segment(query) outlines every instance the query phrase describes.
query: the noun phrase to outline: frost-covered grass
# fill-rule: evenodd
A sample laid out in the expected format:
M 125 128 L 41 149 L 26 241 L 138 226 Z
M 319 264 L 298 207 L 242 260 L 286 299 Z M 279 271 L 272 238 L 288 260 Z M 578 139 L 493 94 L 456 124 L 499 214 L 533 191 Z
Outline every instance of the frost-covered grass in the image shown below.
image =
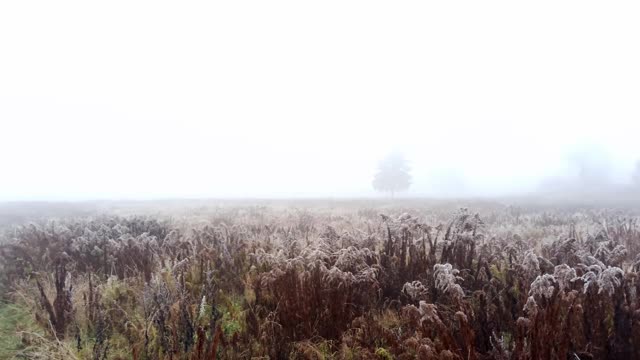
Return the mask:
M 247 359 L 251 358 L 332 359 L 434 359 L 640 358 L 640 321 L 639 314 L 640 227 L 632 210 L 521 208 L 479 205 L 474 211 L 441 205 L 428 206 L 412 201 L 397 204 L 292 208 L 268 205 L 202 209 L 191 215 L 184 210 L 143 216 L 106 214 L 96 217 L 73 216 L 6 229 L 0 252 L 0 288 L 21 295 L 0 306 L 0 357 L 123 359 Z

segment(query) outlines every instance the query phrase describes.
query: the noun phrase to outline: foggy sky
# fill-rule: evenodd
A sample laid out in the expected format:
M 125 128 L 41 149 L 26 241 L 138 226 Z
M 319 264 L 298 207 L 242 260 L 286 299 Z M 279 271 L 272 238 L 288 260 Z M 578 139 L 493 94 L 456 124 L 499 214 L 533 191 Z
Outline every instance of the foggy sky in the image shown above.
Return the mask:
M 401 150 L 411 162 L 414 183 L 408 195 L 501 194 L 532 190 L 547 177 L 576 175 L 568 160 L 577 149 L 596 149 L 610 161 L 611 180 L 624 183 L 640 153 L 640 4 L 636 1 L 538 1 L 527 3 L 508 1 L 402 1 L 222 1 L 210 2 L 118 1 L 100 2 L 2 1 L 0 14 L 0 200 L 145 199 L 175 197 L 241 197 L 374 196 L 371 182 L 378 160 L 391 150 Z

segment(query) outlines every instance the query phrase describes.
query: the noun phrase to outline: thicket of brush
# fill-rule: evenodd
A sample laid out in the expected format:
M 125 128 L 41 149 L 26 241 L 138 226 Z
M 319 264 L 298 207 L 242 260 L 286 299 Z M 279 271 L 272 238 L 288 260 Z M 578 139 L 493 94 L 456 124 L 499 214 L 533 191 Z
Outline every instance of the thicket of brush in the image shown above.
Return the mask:
M 36 324 L 0 335 L 19 337 L 11 356 L 20 358 L 155 359 L 577 359 L 640 359 L 640 228 L 631 214 L 590 210 L 574 211 L 527 211 L 515 208 L 491 209 L 479 215 L 463 209 L 452 214 L 427 208 L 370 210 L 292 211 L 248 207 L 175 220 L 137 217 L 73 218 L 15 227 L 6 231 L 0 251 L 0 281 L 3 302 Z

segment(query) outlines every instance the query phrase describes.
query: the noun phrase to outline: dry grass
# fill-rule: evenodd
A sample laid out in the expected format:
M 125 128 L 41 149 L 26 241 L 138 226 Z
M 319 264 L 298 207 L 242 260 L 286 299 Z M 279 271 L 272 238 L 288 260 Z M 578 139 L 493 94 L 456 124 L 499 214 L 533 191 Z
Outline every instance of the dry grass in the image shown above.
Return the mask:
M 1 249 L 1 286 L 5 291 L 0 328 L 5 339 L 3 358 L 176 359 L 561 359 L 640 359 L 640 278 L 640 230 L 635 213 L 594 209 L 529 209 L 495 206 L 479 209 L 479 215 L 463 209 L 454 212 L 415 205 L 374 209 L 353 208 L 292 210 L 266 207 L 229 208 L 172 218 L 106 216 L 95 218 L 78 217 L 32 224 L 6 231 Z

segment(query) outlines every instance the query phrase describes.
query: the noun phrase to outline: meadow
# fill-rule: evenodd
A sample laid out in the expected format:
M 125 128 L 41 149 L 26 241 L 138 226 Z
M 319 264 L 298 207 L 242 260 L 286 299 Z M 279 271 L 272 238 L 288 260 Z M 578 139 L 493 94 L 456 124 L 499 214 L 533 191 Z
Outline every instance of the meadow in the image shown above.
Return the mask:
M 248 202 L 223 203 L 171 203 L 119 206 L 104 204 L 86 209 L 23 213 L 0 224 L 0 359 L 515 359 L 640 359 L 640 235 L 639 212 L 634 207 L 530 205 L 517 206 L 486 202 L 366 201 L 302 202 Z

